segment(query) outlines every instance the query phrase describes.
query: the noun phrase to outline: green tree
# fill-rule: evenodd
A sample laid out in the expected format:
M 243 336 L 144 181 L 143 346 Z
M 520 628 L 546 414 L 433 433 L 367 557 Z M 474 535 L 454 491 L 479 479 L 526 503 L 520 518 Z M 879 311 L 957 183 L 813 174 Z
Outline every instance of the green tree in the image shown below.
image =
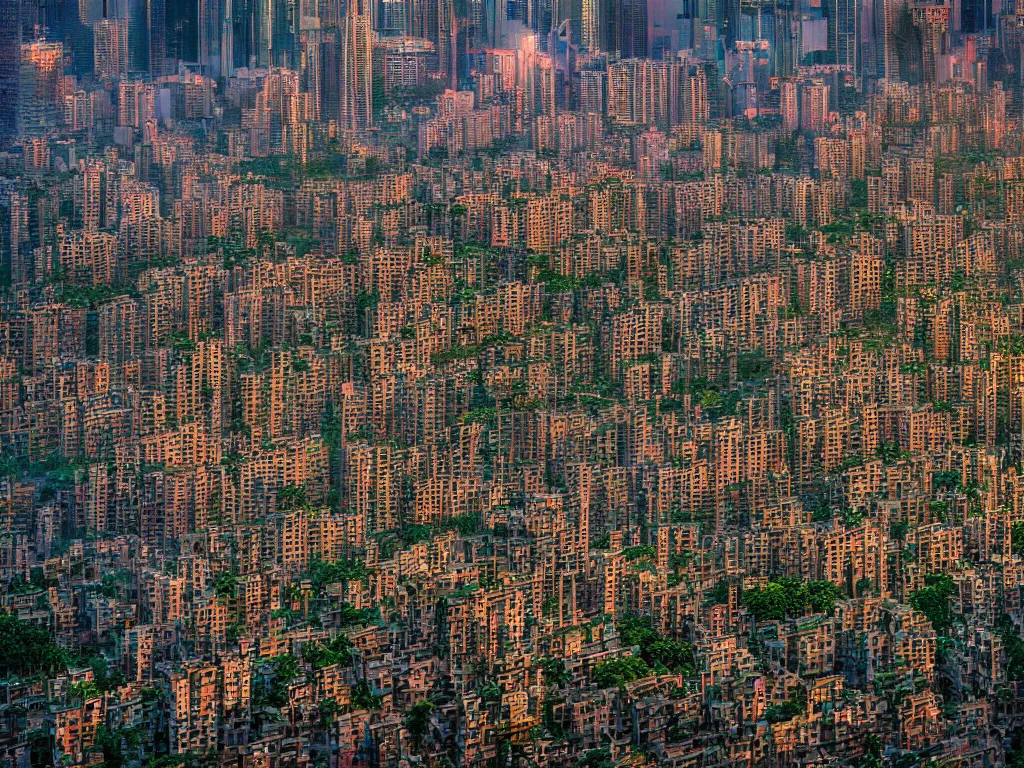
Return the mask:
M 598 748 L 586 751 L 576 764 L 577 768 L 612 768 L 616 765 L 615 761 L 611 758 L 611 751 L 607 748 Z
M 306 493 L 303 487 L 293 485 L 285 485 L 277 492 L 277 507 L 283 511 L 289 511 L 305 507 L 308 503 Z
M 382 706 L 382 699 L 374 694 L 371 688 L 365 681 L 361 680 L 354 685 L 351 690 L 351 700 L 353 708 L 360 710 L 379 710 Z
M 341 627 L 361 626 L 379 622 L 380 618 L 380 614 L 379 609 L 373 608 L 369 608 L 357 609 L 347 602 L 343 602 L 338 613 L 338 621 Z
M 318 642 L 304 645 L 302 651 L 303 659 L 314 668 L 320 668 L 339 664 L 346 667 L 351 661 L 353 656 L 353 650 L 351 642 L 345 634 L 339 633 L 332 637 L 328 643 L 324 644 Z
M 842 595 L 839 589 L 832 583 L 826 580 L 810 581 L 807 586 L 808 594 L 808 600 L 811 610 L 816 613 L 831 613 L 835 603 Z
M 410 708 L 404 720 L 405 726 L 412 736 L 415 743 L 419 745 L 423 738 L 429 732 L 431 716 L 435 708 L 433 703 L 425 700 L 414 703 Z
M 932 574 L 925 577 L 926 586 L 914 592 L 911 596 L 909 601 L 911 606 L 925 614 L 931 623 L 936 632 L 945 633 L 952 625 L 954 616 L 951 605 L 950 599 L 956 590 L 952 577 L 946 574 Z
M 909 529 L 909 524 L 905 521 L 896 521 L 890 525 L 890 538 L 895 540 L 902 541 L 905 539 Z
M 692 646 L 688 643 L 679 641 L 666 637 L 654 629 L 651 616 L 626 616 L 615 623 L 623 645 L 630 647 L 639 647 L 640 659 L 654 672 L 668 672 L 689 677 L 695 673 L 695 662 Z
M 340 710 L 340 707 L 335 699 L 331 698 L 325 698 L 318 702 L 317 708 L 320 719 L 322 725 L 327 726 L 331 725 Z M 353 706 L 354 704 L 354 694 L 353 696 Z
M 119 734 L 111 730 L 104 725 L 100 725 L 97 729 L 95 738 L 97 746 L 101 748 L 103 756 L 103 768 L 122 768 L 125 762 L 125 758 L 122 749 L 122 740 Z
M 540 661 L 539 665 L 543 672 L 545 684 L 552 687 L 557 688 L 563 687 L 569 683 L 571 679 L 564 660 L 550 657 L 546 657 Z
M 1003 648 L 1006 659 L 1006 678 L 1014 682 L 1024 680 L 1024 641 L 1021 637 L 1020 633 L 1009 616 L 1004 615 L 996 622 L 995 629 L 1003 642 Z M 1021 755 L 1022 768 L 1024 766 L 1024 751 Z
M 340 560 L 332 562 L 324 561 L 314 557 L 310 562 L 309 568 L 305 575 L 311 582 L 315 593 L 322 593 L 328 584 L 341 583 L 351 581 L 361 581 L 370 573 L 363 561 L 354 559 Z
M 743 592 L 743 603 L 753 615 L 756 621 L 781 621 L 788 617 L 803 615 L 806 604 L 807 595 L 802 583 L 794 579 L 779 579 L 781 580 L 769 582 L 765 587 Z
M 214 591 L 216 596 L 223 600 L 234 598 L 237 594 L 238 576 L 230 571 L 224 571 L 217 574 L 214 580 Z
M 289 703 L 288 690 L 293 681 L 300 675 L 299 661 L 293 654 L 285 653 L 272 658 L 265 666 L 270 668 L 265 677 L 265 695 L 266 703 L 274 707 L 283 708 Z
M 1011 543 L 1012 551 L 1019 556 L 1024 556 L 1024 521 L 1018 521 L 1011 526 Z
M 0 675 L 7 677 L 13 675 L 27 676 L 41 673 L 50 676 L 66 671 L 71 661 L 71 656 L 66 650 L 56 645 L 46 629 L 25 623 L 12 614 L 0 614 L 0 647 L 3 651 L 0 655 Z
M 593 677 L 594 681 L 600 688 L 609 688 L 619 686 L 651 675 L 652 671 L 648 664 L 640 657 L 624 657 L 609 660 L 595 665 Z
M 133 729 L 125 728 L 113 730 L 104 725 L 100 725 L 97 729 L 95 739 L 96 746 L 101 747 L 103 758 L 103 768 L 122 768 L 127 761 L 123 750 L 125 745 L 131 748 L 137 748 L 141 741 L 139 733 Z
M 729 581 L 726 579 L 720 579 L 716 584 L 715 588 L 708 592 L 708 598 L 711 604 L 716 605 L 728 603 L 729 587 Z
M 758 588 L 743 592 L 743 603 L 758 622 L 765 621 L 781 621 L 785 619 L 804 616 L 810 610 L 817 613 L 828 613 L 832 611 L 835 602 L 842 594 L 835 585 L 827 581 L 802 582 L 798 579 L 782 578 L 770 582 L 763 588 Z

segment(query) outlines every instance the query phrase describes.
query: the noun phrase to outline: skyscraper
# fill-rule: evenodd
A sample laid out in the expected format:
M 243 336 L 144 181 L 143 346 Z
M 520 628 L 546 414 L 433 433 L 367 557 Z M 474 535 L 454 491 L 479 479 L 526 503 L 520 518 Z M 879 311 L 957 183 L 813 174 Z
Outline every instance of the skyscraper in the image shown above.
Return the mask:
M 268 0 L 268 39 L 270 61 L 275 65 L 293 69 L 298 67 L 298 38 L 300 23 L 300 3 L 290 0 Z
M 790 79 L 780 81 L 780 109 L 783 130 L 787 132 L 793 132 L 799 128 L 799 111 L 798 92 L 796 82 Z
M 848 66 L 855 69 L 858 62 L 857 50 L 859 5 L 856 0 L 834 0 L 833 4 L 828 7 L 835 7 L 835 36 L 834 40 L 835 50 L 835 60 L 837 64 Z M 830 22 L 830 34 L 833 26 Z M 830 40 L 830 46 L 834 42 Z
M 633 58 L 646 58 L 648 54 L 647 35 L 648 35 L 647 0 L 619 0 L 619 10 L 617 21 L 619 29 L 618 34 L 619 52 L 620 58 L 626 59 Z
M 128 30 L 127 20 L 121 19 L 103 19 L 94 24 L 94 69 L 97 77 L 101 79 L 114 79 L 123 77 L 127 75 L 129 63 Z
M 618 0 L 595 0 L 598 6 L 597 23 L 600 44 L 599 50 L 613 55 L 619 50 L 618 39 L 619 32 L 618 13 Z
M 915 5 L 912 10 L 913 22 L 918 34 L 921 50 L 921 82 L 934 83 L 938 80 L 941 57 L 948 52 L 949 20 L 950 9 L 946 6 L 935 6 Z
M 372 92 L 372 31 L 368 0 L 352 0 L 349 5 L 343 23 L 341 46 L 342 50 L 340 74 L 341 90 L 341 126 L 344 130 L 363 131 L 373 123 Z
M 795 17 L 794 3 L 789 0 L 773 0 L 772 27 L 774 42 L 773 48 L 775 60 L 774 73 L 779 76 L 791 76 L 796 70 L 798 49 L 796 32 L 799 28 L 799 23 Z
M 41 136 L 56 127 L 62 102 L 61 81 L 63 74 L 63 47 L 62 43 L 39 40 L 22 45 L 21 70 L 18 107 L 20 112 L 19 129 L 24 135 Z
M 264 15 L 262 5 L 256 0 L 225 0 L 221 28 L 220 54 L 224 62 L 221 66 L 221 73 L 225 75 L 232 74 L 235 68 L 261 64 L 261 55 L 265 58 L 266 45 L 263 41 L 265 26 L 262 21 Z
M 166 54 L 166 9 L 165 0 L 130 0 L 127 4 L 127 14 L 130 55 L 130 69 L 134 72 L 147 74 L 157 77 L 164 73 Z
M 742 13 L 740 0 L 724 0 L 721 4 L 724 15 L 724 25 L 721 25 L 720 30 L 724 37 L 726 45 L 731 47 L 736 40 L 741 38 L 741 17 Z
M 406 3 L 402 0 L 382 0 L 381 6 L 380 23 L 379 28 L 383 34 L 396 36 L 404 34 L 407 26 L 406 15 Z
M 202 63 L 208 72 L 219 77 L 231 77 L 239 67 L 264 67 L 275 66 L 293 69 L 300 68 L 300 34 L 304 19 L 319 19 L 319 23 L 327 26 L 327 19 L 319 12 L 315 3 L 306 4 L 291 0 L 199 0 L 199 55 Z
M 881 62 L 882 66 L 879 75 L 890 81 L 900 80 L 901 37 L 901 32 L 909 32 L 909 11 L 904 19 L 905 2 L 901 0 L 880 0 L 875 4 L 882 7 L 876 17 L 882 19 L 884 31 Z
M 439 67 L 446 83 L 451 88 L 457 88 L 458 25 L 453 0 L 437 0 L 437 41 L 439 61 Z
M 582 0 L 581 13 L 581 46 L 588 52 L 595 53 L 600 50 L 600 5 L 599 0 Z
M 21 58 L 21 37 L 20 0 L 0 0 L 0 144 L 4 144 L 17 134 L 17 111 Z
M 170 59 L 188 62 L 195 62 L 198 57 L 198 34 L 199 24 L 197 3 L 174 0 L 166 5 L 167 51 Z
M 165 74 L 167 57 L 166 52 L 166 40 L 167 34 L 166 21 L 167 17 L 166 0 L 148 0 L 147 5 L 148 15 L 149 69 L 151 76 L 158 77 Z
M 985 30 L 989 27 L 989 10 L 991 6 L 991 0 L 962 0 L 961 9 L 961 29 L 965 32 L 981 32 Z M 1012 3 L 1009 7 L 1013 8 Z
M 202 72 L 215 77 L 220 75 L 223 9 L 221 0 L 198 0 L 198 60 Z

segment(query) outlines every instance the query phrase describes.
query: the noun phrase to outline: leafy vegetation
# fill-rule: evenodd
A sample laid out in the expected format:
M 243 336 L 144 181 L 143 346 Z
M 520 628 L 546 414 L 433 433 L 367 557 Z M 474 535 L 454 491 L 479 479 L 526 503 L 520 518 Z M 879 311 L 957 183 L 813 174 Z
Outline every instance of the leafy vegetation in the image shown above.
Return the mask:
M 540 660 L 539 665 L 541 667 L 546 685 L 554 687 L 561 687 L 567 684 L 571 678 L 566 667 L 565 661 L 561 659 L 548 657 Z
M 354 559 L 341 560 L 333 562 L 329 562 L 314 558 L 311 562 L 305 577 L 310 579 L 314 592 L 320 593 L 330 584 L 364 580 L 369 574 L 369 570 L 363 561 Z
M 260 677 L 261 683 L 259 693 L 254 696 L 254 703 L 258 705 L 263 704 L 280 708 L 288 704 L 288 692 L 291 685 L 300 674 L 300 668 L 299 661 L 294 655 L 286 653 L 275 657 L 263 664 Z
M 303 647 L 303 659 L 313 667 L 318 668 L 340 664 L 344 666 L 350 663 L 353 651 L 351 642 L 346 634 L 338 633 L 332 637 L 328 643 L 324 644 L 318 642 L 309 644 Z
M 995 629 L 996 633 L 1003 642 L 1003 648 L 1006 660 L 1006 676 L 1009 681 L 1024 681 L 1024 642 L 1018 629 L 1009 616 L 1004 615 L 996 622 Z
M 912 607 L 924 613 L 932 624 L 936 632 L 943 633 L 951 628 L 954 618 L 950 599 L 956 590 L 952 577 L 946 574 L 932 574 L 925 577 L 925 586 L 913 593 L 910 597 L 909 602 Z
M 651 670 L 657 673 L 673 673 L 691 677 L 695 672 L 696 666 L 692 647 L 689 643 L 677 641 L 666 637 L 654 629 L 651 616 L 630 616 L 620 619 L 615 625 L 624 646 L 631 647 L 639 647 L 640 657 Z
M 228 571 L 218 573 L 214 580 L 214 591 L 216 596 L 222 600 L 232 599 L 237 596 L 238 577 L 235 573 Z
M 817 581 L 803 582 L 798 579 L 783 578 L 771 581 L 763 588 L 758 588 L 743 592 L 743 603 L 758 622 L 765 621 L 781 621 L 785 619 L 804 616 L 809 611 L 816 613 L 831 613 L 835 602 L 843 595 L 833 583 L 826 581 Z
M 656 555 L 656 551 L 655 547 L 647 545 L 641 545 L 624 548 L 622 551 L 623 558 L 628 562 L 644 559 L 653 559 Z
M 361 680 L 354 685 L 351 690 L 351 701 L 353 709 L 362 710 L 379 710 L 382 706 L 382 698 L 375 695 L 370 687 L 366 682 Z
M 599 663 L 594 669 L 593 678 L 595 683 L 602 688 L 609 688 L 619 686 L 651 675 L 652 671 L 649 665 L 640 657 L 626 657 L 612 659 Z
M 307 496 L 304 488 L 293 485 L 285 485 L 277 492 L 277 507 L 283 511 L 289 511 L 305 507 L 308 503 Z
M 1024 521 L 1018 521 L 1011 526 L 1011 547 L 1013 552 L 1019 556 L 1024 557 Z
M 432 702 L 424 700 L 415 703 L 411 706 L 404 719 L 405 727 L 418 744 L 429 731 L 431 718 L 435 708 L 435 706 Z
M 71 653 L 56 644 L 46 629 L 26 623 L 11 614 L 0 614 L 0 647 L 4 651 L 0 655 L 0 675 L 6 678 L 12 675 L 25 676 L 44 674 L 51 677 L 66 670 L 72 661 Z
M 770 724 L 788 721 L 805 713 L 806 709 L 806 701 L 796 694 L 795 694 L 778 706 L 773 704 L 767 707 L 765 714 L 765 718 Z

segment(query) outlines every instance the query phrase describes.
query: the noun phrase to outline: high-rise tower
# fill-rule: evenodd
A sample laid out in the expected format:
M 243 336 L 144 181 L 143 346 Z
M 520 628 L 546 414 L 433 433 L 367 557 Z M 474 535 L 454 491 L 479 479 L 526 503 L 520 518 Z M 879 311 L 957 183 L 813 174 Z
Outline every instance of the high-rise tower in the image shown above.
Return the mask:
M 21 60 L 21 37 L 20 0 L 0 0 L 0 145 L 4 144 L 17 134 L 17 117 L 19 84 Z
M 457 87 L 457 67 L 458 47 L 457 43 L 458 27 L 458 20 L 456 16 L 453 0 L 437 0 L 437 46 L 439 61 L 439 68 L 444 77 L 445 83 L 453 89 Z
M 964 32 L 982 32 L 990 27 L 990 18 L 991 0 L 964 0 L 961 4 L 961 27 Z M 1014 4 L 1009 4 L 1010 10 L 1014 8 Z
M 619 0 L 618 7 L 618 36 L 619 54 L 621 59 L 640 58 L 646 58 L 648 54 L 648 17 L 647 0 Z
M 61 106 L 61 83 L 64 59 L 63 46 L 60 42 L 37 41 L 22 44 L 21 77 L 19 89 L 19 107 L 20 113 L 19 130 L 23 135 L 42 136 L 58 124 L 58 112 Z
M 858 66 L 859 3 L 854 0 L 835 0 L 835 56 L 837 64 L 848 66 L 854 69 Z
M 341 85 L 341 128 L 352 131 L 362 131 L 372 125 L 373 119 L 372 96 L 372 31 L 369 0 L 351 0 L 342 25 L 340 81 Z
M 130 56 L 130 68 L 132 72 L 158 77 L 164 74 L 166 54 L 166 9 L 165 0 L 128 0 L 126 7 Z
M 128 73 L 129 63 L 128 27 L 127 20 L 106 18 L 94 23 L 94 71 L 99 79 L 117 79 L 125 77 Z

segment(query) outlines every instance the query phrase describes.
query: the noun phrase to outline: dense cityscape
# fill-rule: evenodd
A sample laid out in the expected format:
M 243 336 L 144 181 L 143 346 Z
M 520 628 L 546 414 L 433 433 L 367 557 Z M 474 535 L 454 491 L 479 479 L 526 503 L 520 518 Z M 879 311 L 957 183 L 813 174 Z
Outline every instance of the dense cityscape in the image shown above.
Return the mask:
M 1022 768 L 1024 752 L 1024 4 L 968 0 L 0 0 L 0 768 L 464 768 L 717 768 Z

